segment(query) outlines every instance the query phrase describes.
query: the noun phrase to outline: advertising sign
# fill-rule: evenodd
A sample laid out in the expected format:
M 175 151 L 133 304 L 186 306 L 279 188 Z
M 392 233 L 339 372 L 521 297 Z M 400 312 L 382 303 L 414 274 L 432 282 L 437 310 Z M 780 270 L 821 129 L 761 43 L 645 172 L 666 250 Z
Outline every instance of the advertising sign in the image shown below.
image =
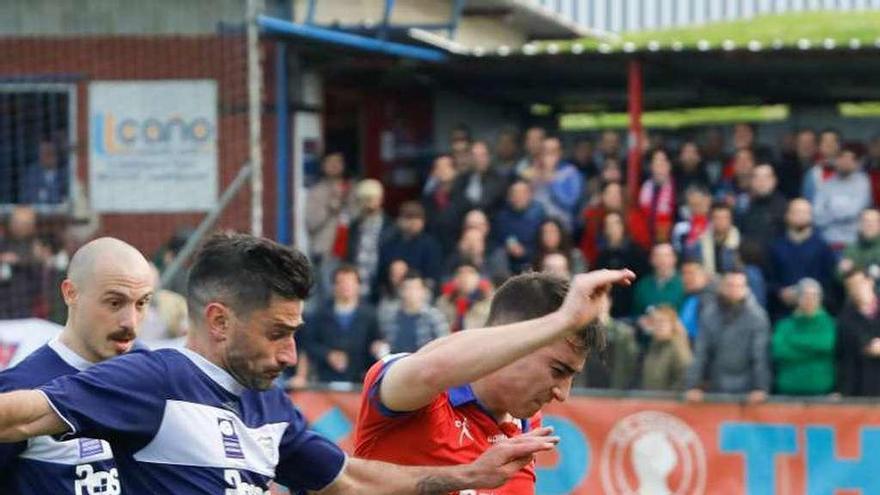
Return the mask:
M 166 212 L 205 211 L 213 207 L 217 198 L 217 86 L 214 80 L 165 80 L 149 81 L 94 82 L 89 85 L 89 194 L 93 208 L 101 212 Z
M 562 440 L 557 452 L 539 457 L 537 495 L 645 495 L 743 494 L 748 495 L 840 495 L 880 493 L 880 418 L 880 408 L 868 405 L 773 403 L 755 406 L 726 403 L 688 404 L 671 400 L 659 400 L 574 396 L 563 404 L 554 404 L 546 409 L 545 423 L 553 426 Z M 358 398 L 356 393 L 314 392 L 296 392 L 291 397 L 311 421 L 314 428 L 338 443 L 351 453 Z

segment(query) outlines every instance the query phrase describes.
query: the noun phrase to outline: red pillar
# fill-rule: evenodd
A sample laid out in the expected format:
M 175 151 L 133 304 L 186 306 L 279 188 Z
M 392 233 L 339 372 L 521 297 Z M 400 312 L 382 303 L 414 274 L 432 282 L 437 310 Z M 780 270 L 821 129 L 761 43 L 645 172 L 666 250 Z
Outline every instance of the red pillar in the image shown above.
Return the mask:
M 643 93 L 642 64 L 640 60 L 634 59 L 629 62 L 628 71 L 628 97 L 629 131 L 628 141 L 629 147 L 627 167 L 627 182 L 629 197 L 635 200 L 637 197 L 641 173 L 643 131 L 642 124 L 642 101 Z

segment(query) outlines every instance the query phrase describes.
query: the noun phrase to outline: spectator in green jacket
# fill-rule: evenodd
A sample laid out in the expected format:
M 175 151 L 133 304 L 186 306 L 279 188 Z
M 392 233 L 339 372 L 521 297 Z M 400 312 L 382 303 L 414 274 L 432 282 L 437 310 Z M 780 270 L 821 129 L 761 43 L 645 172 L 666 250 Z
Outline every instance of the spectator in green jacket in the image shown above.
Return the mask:
M 803 278 L 797 285 L 797 306 L 793 314 L 777 323 L 772 339 L 771 354 L 776 369 L 775 386 L 776 392 L 786 395 L 818 395 L 831 393 L 835 383 L 835 367 L 834 356 L 836 336 L 835 322 L 822 307 L 822 287 L 815 279 Z
M 639 348 L 633 327 L 620 320 L 612 318 L 612 297 L 605 297 L 600 300 L 599 313 L 597 321 L 605 336 L 605 345 L 595 358 L 588 359 L 584 370 L 575 380 L 575 386 L 581 387 L 624 390 L 637 385 L 635 378 L 639 354 Z
M 846 247 L 838 266 L 838 274 L 844 274 L 856 270 L 866 271 L 874 280 L 880 278 L 880 211 L 876 208 L 867 208 L 860 213 L 859 221 L 858 238 L 854 243 Z
M 685 296 L 682 280 L 676 269 L 677 256 L 670 243 L 662 243 L 653 247 L 650 257 L 650 262 L 653 269 L 651 275 L 642 278 L 636 283 L 634 291 L 634 316 L 638 317 L 644 315 L 648 307 L 661 305 L 665 304 L 677 309 L 681 306 Z

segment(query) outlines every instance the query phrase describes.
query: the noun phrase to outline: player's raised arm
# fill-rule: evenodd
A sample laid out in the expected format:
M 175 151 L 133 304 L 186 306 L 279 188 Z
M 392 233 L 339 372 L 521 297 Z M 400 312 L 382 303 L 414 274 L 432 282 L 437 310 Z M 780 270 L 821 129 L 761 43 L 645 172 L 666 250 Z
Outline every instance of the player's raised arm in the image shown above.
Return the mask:
M 36 436 L 57 434 L 67 431 L 68 427 L 52 408 L 44 394 L 35 390 L 23 390 L 0 394 L 0 443 L 9 443 L 22 441 Z
M 526 434 L 496 444 L 475 461 L 469 464 L 454 466 L 435 467 L 401 466 L 375 461 L 351 458 L 338 478 L 331 484 L 317 493 L 321 495 L 369 494 L 398 495 L 411 495 L 444 494 L 461 490 L 483 488 L 495 488 L 502 485 L 521 469 L 532 461 L 534 454 L 553 449 L 558 442 L 558 437 L 551 436 L 552 430 L 548 428 L 541 428 Z
M 465 331 L 434 341 L 416 353 L 396 361 L 385 373 L 379 389 L 379 398 L 384 406 L 393 411 L 401 412 L 417 410 L 427 405 L 444 390 L 474 381 L 499 369 L 550 343 L 581 330 L 599 314 L 596 298 L 604 296 L 612 284 L 630 284 L 635 276 L 630 270 L 600 270 L 575 276 L 560 308 L 544 316 L 524 321 L 517 321 L 493 310 L 490 315 L 490 322 L 501 325 L 483 329 Z

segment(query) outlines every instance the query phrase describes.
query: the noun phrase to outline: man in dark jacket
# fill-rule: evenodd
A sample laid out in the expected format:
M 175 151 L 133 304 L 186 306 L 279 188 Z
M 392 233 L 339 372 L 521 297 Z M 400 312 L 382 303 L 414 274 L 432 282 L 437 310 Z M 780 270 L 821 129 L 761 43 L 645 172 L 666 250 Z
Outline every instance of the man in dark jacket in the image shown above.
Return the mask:
M 854 270 L 846 275 L 845 281 L 848 297 L 848 301 L 837 320 L 837 355 L 838 391 L 847 396 L 880 396 L 880 302 L 875 291 L 875 281 L 862 271 Z
M 694 362 L 687 372 L 685 380 L 687 401 L 698 402 L 702 400 L 704 391 L 720 393 L 748 394 L 748 400 L 751 404 L 765 401 L 771 382 L 770 365 L 768 353 L 770 323 L 766 313 L 750 294 L 745 271 L 729 271 L 723 275 L 717 300 L 704 308 L 700 316 L 700 329 L 695 342 Z
M 343 265 L 334 272 L 333 280 L 334 286 L 332 304 L 321 304 L 316 313 L 305 319 L 306 325 L 302 335 L 303 345 L 309 357 L 309 363 L 317 380 L 321 382 L 360 382 L 369 368 L 379 356 L 384 346 L 380 335 L 376 313 L 373 307 L 360 301 L 360 280 L 357 268 L 350 265 Z
M 528 266 L 535 253 L 539 228 L 545 217 L 545 212 L 542 206 L 534 201 L 529 184 L 523 181 L 516 181 L 508 188 L 507 205 L 495 216 L 495 223 L 492 229 L 494 237 L 494 245 L 502 248 L 507 252 L 512 272 L 518 273 Z
M 788 314 L 796 302 L 796 294 L 795 285 L 803 278 L 813 278 L 823 285 L 826 294 L 830 294 L 829 286 L 835 269 L 835 256 L 832 250 L 814 230 L 812 224 L 812 211 L 810 203 L 800 198 L 790 201 L 786 214 L 786 233 L 772 242 L 769 248 L 767 260 L 767 273 L 768 303 L 771 315 L 778 317 Z
M 752 174 L 749 205 L 743 214 L 737 219 L 740 232 L 743 237 L 761 247 L 762 253 L 770 242 L 783 234 L 785 229 L 784 217 L 787 204 L 785 197 L 776 190 L 777 180 L 775 173 L 771 165 L 765 163 L 756 166 Z
M 425 231 L 437 240 L 444 256 L 453 250 L 460 229 L 461 217 L 464 212 L 463 207 L 455 202 L 453 192 L 457 176 L 456 165 L 451 155 L 441 154 L 434 159 L 430 176 L 426 180 L 422 193 L 422 203 L 424 207 L 426 222 Z
M 430 288 L 437 289 L 440 279 L 443 260 L 442 250 L 437 240 L 432 236 L 424 231 L 425 225 L 425 210 L 419 202 L 409 201 L 402 204 L 399 211 L 397 232 L 386 242 L 382 246 L 380 250 L 380 263 L 379 280 L 387 280 L 387 271 L 391 263 L 396 260 L 404 260 L 409 267 L 416 270 L 423 275 Z
M 44 285 L 41 266 L 34 254 L 34 244 L 36 240 L 37 213 L 31 206 L 16 206 L 10 214 L 7 225 L 8 238 L 0 236 L 0 319 L 8 319 L 27 318 L 35 316 L 44 294 Z
M 800 196 L 804 173 L 813 166 L 816 161 L 818 151 L 816 133 L 811 129 L 805 128 L 797 131 L 795 138 L 795 148 L 793 153 L 783 156 L 777 167 L 777 175 L 780 179 L 780 190 L 789 200 Z
M 605 347 L 601 349 L 597 356 L 587 360 L 584 371 L 575 377 L 575 386 L 593 388 L 625 390 L 632 388 L 635 384 L 639 358 L 639 348 L 634 328 L 623 321 L 612 318 L 612 305 L 614 301 L 612 297 L 605 297 L 598 301 L 600 310 L 597 322 L 605 336 Z
M 699 148 L 696 142 L 692 140 L 688 140 L 682 144 L 679 150 L 678 160 L 676 161 L 674 171 L 674 181 L 676 189 L 676 197 L 681 198 L 685 197 L 685 193 L 688 188 L 695 186 L 700 189 L 709 188 L 709 179 L 708 174 L 703 163 Z
M 453 202 L 461 213 L 473 209 L 479 209 L 485 212 L 490 217 L 502 206 L 508 181 L 503 175 L 491 167 L 492 159 L 488 145 L 483 141 L 475 141 L 471 147 L 471 162 L 472 168 L 468 171 L 457 176 L 454 182 L 451 195 Z

